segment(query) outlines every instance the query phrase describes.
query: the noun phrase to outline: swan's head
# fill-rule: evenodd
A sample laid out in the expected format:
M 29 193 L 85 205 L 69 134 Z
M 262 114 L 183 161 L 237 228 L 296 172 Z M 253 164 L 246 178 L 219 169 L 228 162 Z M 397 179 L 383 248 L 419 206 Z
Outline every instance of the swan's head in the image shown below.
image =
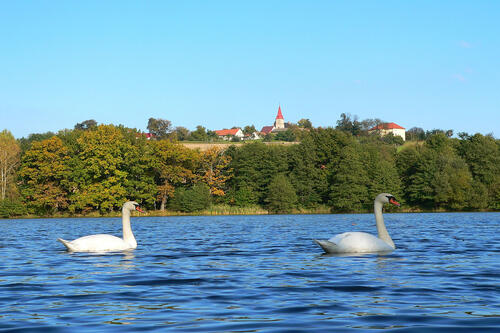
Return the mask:
M 376 201 L 383 203 L 383 204 L 388 203 L 395 205 L 399 207 L 400 205 L 400 204 L 392 194 L 386 193 L 382 193 L 378 195 L 375 200 Z
M 135 210 L 143 213 L 143 211 L 140 207 L 140 206 L 137 202 L 133 201 L 128 201 L 123 205 L 123 209 L 126 209 L 130 211 L 134 211 Z

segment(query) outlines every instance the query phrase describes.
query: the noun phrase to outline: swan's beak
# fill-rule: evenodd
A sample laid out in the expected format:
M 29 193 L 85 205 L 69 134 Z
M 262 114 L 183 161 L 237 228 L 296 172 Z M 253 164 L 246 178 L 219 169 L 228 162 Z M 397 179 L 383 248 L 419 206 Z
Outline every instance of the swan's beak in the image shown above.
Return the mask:
M 144 213 L 144 211 L 138 206 L 136 206 L 135 209 L 136 210 L 142 213 Z
M 394 199 L 395 198 L 390 198 L 389 201 L 390 203 L 399 207 L 400 205 L 401 204 Z

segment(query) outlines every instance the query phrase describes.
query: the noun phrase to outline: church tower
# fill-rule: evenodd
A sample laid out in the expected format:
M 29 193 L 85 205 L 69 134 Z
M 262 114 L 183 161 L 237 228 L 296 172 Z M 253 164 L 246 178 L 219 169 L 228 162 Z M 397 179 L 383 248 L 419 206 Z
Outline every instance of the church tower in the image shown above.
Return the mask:
M 281 107 L 279 105 L 278 112 L 278 113 L 275 120 L 274 125 L 274 129 L 285 129 L 285 124 L 283 116 L 281 111 Z

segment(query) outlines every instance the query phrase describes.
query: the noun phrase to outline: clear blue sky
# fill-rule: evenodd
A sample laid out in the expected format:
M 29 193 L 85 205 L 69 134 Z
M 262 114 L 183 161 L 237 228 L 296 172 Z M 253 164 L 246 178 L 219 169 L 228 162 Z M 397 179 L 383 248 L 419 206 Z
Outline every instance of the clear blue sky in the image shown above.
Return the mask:
M 258 129 L 273 122 L 280 103 L 286 121 L 296 122 L 302 118 L 309 118 L 315 126 L 335 126 L 342 112 L 358 115 L 359 119 L 376 118 L 397 123 L 406 128 L 419 127 L 429 130 L 436 128 L 500 136 L 500 1 L 238 1 L 19 1 L 0 2 L 0 130 L 7 128 L 18 138 L 35 133 L 71 128 L 77 123 L 88 119 L 145 130 L 150 117 L 168 119 L 175 125 L 194 129 L 198 124 L 212 130 L 254 124 Z

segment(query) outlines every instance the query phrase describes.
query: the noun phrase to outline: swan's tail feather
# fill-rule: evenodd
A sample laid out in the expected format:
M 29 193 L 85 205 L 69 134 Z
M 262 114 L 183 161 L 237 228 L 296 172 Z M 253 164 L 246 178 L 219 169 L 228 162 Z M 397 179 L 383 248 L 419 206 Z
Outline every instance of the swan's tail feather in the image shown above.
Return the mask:
M 74 250 L 71 245 L 70 242 L 60 238 L 56 239 L 63 244 L 67 249 L 67 250 L 72 251 Z
M 338 253 L 339 251 L 337 244 L 327 240 L 318 240 L 314 239 L 315 243 L 319 245 L 326 253 Z

